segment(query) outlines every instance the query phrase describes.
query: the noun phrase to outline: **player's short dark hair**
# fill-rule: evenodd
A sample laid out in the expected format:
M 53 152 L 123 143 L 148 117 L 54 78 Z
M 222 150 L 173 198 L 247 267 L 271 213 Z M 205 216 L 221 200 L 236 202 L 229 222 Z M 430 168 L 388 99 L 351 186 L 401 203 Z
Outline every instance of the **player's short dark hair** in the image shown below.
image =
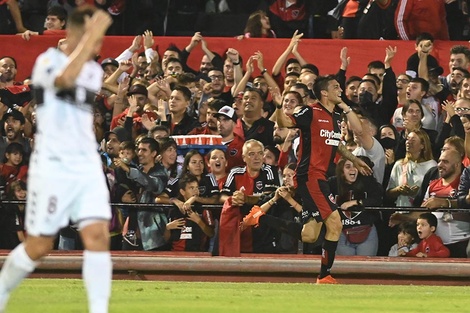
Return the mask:
M 144 137 L 140 142 L 140 144 L 148 144 L 151 152 L 156 151 L 158 155 L 160 148 L 159 150 L 159 145 L 157 141 L 153 138 L 148 137 Z
M 334 75 L 328 75 L 324 76 L 321 76 L 317 77 L 313 86 L 313 92 L 317 99 L 321 99 L 321 91 L 323 90 L 327 90 L 328 88 L 329 82 L 336 79 Z
M 418 219 L 422 219 L 426 220 L 431 227 L 434 226 L 436 229 L 438 223 L 437 218 L 434 214 L 427 212 L 426 212 L 419 215 Z

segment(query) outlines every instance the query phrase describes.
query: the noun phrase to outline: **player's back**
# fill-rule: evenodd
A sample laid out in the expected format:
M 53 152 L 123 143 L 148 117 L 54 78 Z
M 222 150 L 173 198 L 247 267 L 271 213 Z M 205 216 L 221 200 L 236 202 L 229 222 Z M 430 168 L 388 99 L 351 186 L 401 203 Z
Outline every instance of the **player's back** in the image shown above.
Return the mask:
M 85 64 L 77 78 L 75 88 L 68 90 L 59 90 L 54 85 L 56 77 L 68 65 L 68 57 L 57 49 L 51 48 L 39 56 L 34 67 L 32 79 L 35 86 L 35 93 L 38 104 L 37 111 L 37 133 L 35 139 L 35 151 L 40 151 L 40 156 L 49 159 L 53 158 L 60 159 L 65 165 L 78 161 L 82 165 L 95 162 L 99 159 L 96 151 L 97 145 L 93 130 L 93 112 L 92 107 L 95 93 L 100 90 L 102 81 L 102 69 L 96 62 L 90 61 Z

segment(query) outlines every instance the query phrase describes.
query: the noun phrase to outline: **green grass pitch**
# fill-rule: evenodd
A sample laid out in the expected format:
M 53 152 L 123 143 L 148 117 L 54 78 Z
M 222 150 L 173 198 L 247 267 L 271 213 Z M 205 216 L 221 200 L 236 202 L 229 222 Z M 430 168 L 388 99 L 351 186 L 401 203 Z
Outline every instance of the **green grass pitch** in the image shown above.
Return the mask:
M 287 313 L 298 312 L 325 312 L 329 313 L 370 312 L 378 313 L 393 312 L 409 313 L 414 312 L 470 312 L 470 287 L 412 286 L 366 285 L 332 285 L 261 283 L 229 283 L 126 281 L 113 281 L 110 313 L 147 312 L 202 312 L 206 313 L 253 312 Z M 52 312 L 69 313 L 87 312 L 86 294 L 81 280 L 63 279 L 27 279 L 12 295 L 6 313 Z

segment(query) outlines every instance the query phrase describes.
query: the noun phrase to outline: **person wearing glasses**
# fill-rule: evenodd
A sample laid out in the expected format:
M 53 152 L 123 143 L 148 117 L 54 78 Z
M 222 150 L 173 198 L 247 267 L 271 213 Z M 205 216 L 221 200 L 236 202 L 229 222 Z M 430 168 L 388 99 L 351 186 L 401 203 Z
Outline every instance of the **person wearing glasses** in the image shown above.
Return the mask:
M 209 71 L 208 76 L 210 80 L 208 92 L 210 96 L 215 99 L 219 99 L 224 101 L 227 103 L 233 103 L 233 97 L 231 91 L 224 92 L 225 86 L 225 78 L 224 74 L 222 70 L 217 68 L 215 68 Z
M 430 140 L 433 154 L 437 158 L 439 154 L 435 147 L 437 142 L 438 132 L 432 129 L 425 128 L 423 124 L 424 113 L 424 109 L 420 101 L 415 99 L 411 99 L 402 107 L 403 124 L 404 128 L 399 134 L 397 145 L 395 152 L 395 156 L 396 160 L 404 158 L 406 153 L 406 144 L 405 146 L 406 139 L 409 133 L 415 130 L 422 130 L 426 132 Z M 424 79 L 423 81 L 427 83 Z

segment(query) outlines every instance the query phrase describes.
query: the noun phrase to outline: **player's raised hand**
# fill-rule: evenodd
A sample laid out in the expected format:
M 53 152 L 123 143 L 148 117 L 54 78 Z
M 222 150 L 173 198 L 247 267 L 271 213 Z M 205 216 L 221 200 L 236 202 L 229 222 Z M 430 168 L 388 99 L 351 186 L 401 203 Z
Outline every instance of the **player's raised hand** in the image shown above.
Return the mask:
M 85 26 L 86 31 L 90 33 L 95 35 L 98 39 L 104 36 L 107 30 L 112 23 L 112 19 L 110 15 L 106 12 L 102 10 L 97 10 L 93 15 L 91 18 L 86 19 Z

